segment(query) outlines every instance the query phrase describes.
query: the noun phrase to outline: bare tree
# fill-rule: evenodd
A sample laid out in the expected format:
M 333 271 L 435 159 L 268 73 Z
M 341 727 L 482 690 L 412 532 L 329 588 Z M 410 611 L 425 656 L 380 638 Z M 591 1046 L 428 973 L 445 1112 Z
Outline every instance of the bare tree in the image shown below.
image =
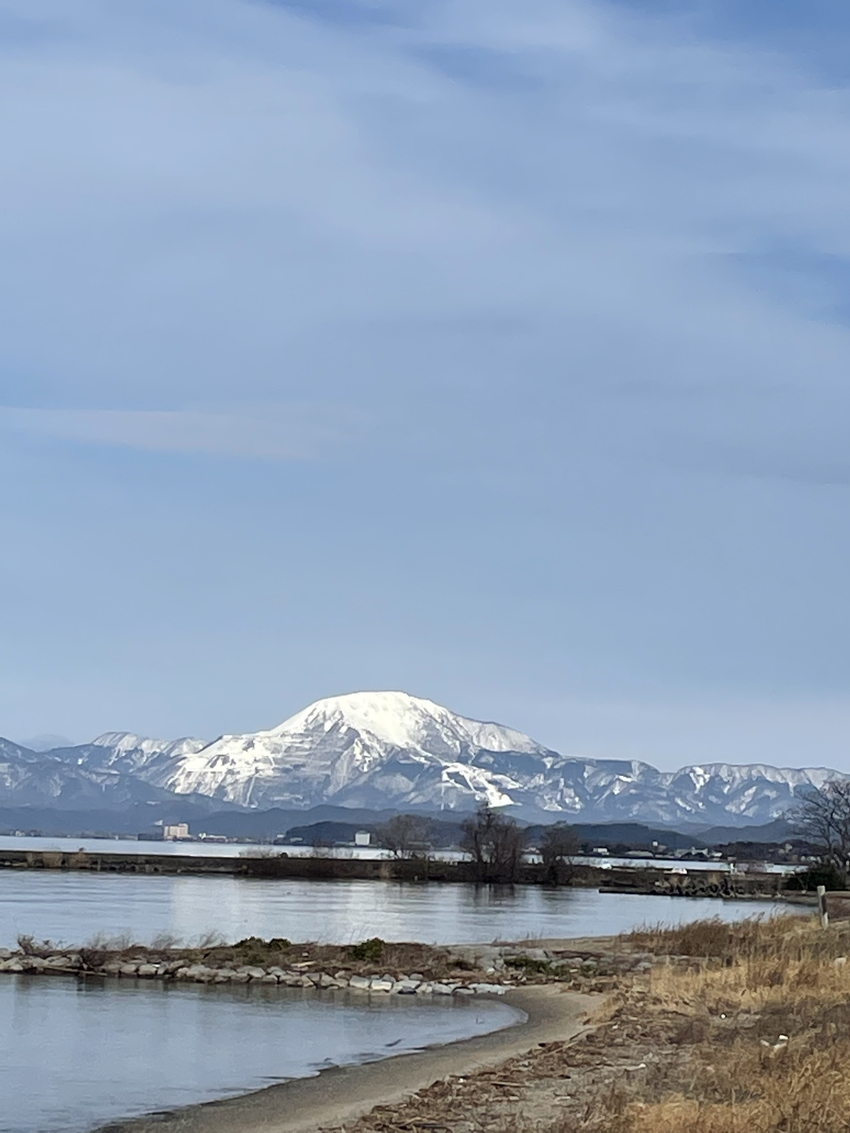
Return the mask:
M 579 851 L 579 839 L 572 827 L 561 821 L 550 826 L 546 827 L 539 841 L 539 849 L 548 881 L 553 884 L 566 884 L 571 880 L 574 870 L 573 860 Z
M 406 859 L 427 854 L 429 849 L 427 821 L 420 816 L 409 814 L 395 815 L 376 830 L 376 834 L 381 845 L 392 853 L 394 857 Z
M 474 816 L 467 818 L 462 824 L 461 849 L 470 855 L 476 867 L 477 880 L 484 882 L 512 882 L 516 880 L 521 862 L 525 840 L 522 832 L 514 819 L 490 808 L 483 803 Z
M 823 787 L 807 792 L 791 816 L 798 833 L 808 841 L 824 865 L 831 867 L 840 878 L 840 885 L 845 886 L 850 864 L 850 780 L 834 779 L 825 783 Z

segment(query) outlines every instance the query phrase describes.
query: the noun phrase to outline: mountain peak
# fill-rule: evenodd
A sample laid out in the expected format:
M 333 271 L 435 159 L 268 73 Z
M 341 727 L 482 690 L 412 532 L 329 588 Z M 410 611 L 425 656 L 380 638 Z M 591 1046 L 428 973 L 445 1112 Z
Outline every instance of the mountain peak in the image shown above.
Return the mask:
M 269 732 L 269 736 L 282 737 L 303 731 L 344 727 L 368 736 L 382 744 L 401 749 L 418 748 L 433 740 L 437 733 L 444 739 L 487 749 L 491 751 L 544 752 L 544 747 L 522 733 L 495 723 L 473 720 L 456 714 L 428 699 L 416 697 L 403 691 L 365 691 L 346 694 L 316 701 Z

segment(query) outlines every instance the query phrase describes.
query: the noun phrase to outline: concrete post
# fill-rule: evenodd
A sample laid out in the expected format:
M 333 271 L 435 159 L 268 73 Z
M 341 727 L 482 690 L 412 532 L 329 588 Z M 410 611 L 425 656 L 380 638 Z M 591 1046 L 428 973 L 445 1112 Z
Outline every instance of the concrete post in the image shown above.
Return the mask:
M 829 918 L 827 906 L 826 891 L 825 886 L 819 885 L 817 889 L 818 905 L 821 927 L 825 929 L 829 927 Z

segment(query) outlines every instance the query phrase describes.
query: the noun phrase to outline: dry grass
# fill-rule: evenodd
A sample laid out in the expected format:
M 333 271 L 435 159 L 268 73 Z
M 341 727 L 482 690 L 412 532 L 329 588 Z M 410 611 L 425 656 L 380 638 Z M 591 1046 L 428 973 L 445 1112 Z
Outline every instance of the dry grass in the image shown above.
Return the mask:
M 775 917 L 728 925 L 714 919 L 672 929 L 647 927 L 620 939 L 618 947 L 659 957 L 650 971 L 624 977 L 597 1017 L 597 1027 L 579 1042 L 550 1043 L 489 1071 L 439 1082 L 397 1106 L 384 1106 L 345 1128 L 345 1133 L 410 1133 L 427 1129 L 433 1133 L 849 1133 L 850 1112 L 850 924 L 840 924 L 823 932 L 814 918 Z
M 646 928 L 629 935 L 632 945 L 661 956 L 689 958 L 656 966 L 642 982 L 624 990 L 604 1030 L 630 1028 L 645 1059 L 645 1072 L 599 1096 L 587 1114 L 550 1125 L 548 1133 L 846 1133 L 850 1128 L 850 982 L 850 928 L 842 924 L 825 932 L 810 918 L 777 918 L 726 925 L 714 920 L 668 930 Z

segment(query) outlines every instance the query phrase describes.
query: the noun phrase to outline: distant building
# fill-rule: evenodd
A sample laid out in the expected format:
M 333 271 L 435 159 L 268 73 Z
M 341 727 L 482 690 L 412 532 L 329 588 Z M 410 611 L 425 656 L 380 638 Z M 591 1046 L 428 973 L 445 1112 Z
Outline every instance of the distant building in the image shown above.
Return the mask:
M 189 827 L 187 823 L 176 823 L 174 824 L 164 824 L 162 830 L 162 836 L 164 840 L 180 840 L 189 838 Z
M 355 832 L 354 838 L 355 846 L 360 847 L 368 847 L 371 843 L 371 833 L 368 831 L 361 831 L 363 830 Z

